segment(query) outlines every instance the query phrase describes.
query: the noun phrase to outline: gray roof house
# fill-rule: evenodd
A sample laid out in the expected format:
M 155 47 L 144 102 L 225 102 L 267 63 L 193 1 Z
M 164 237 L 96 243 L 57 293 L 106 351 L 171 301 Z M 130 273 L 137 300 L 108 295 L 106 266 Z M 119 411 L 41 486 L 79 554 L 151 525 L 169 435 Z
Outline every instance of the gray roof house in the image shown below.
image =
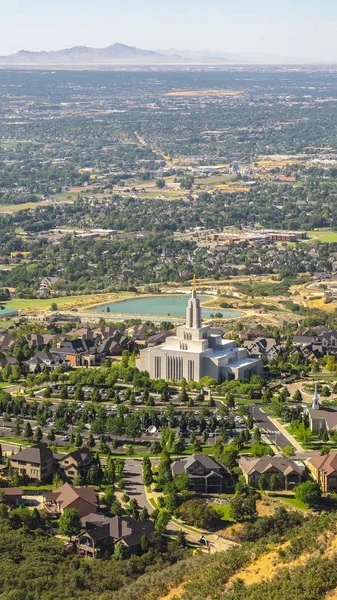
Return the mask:
M 230 474 L 225 466 L 217 460 L 209 455 L 200 453 L 192 455 L 186 458 L 177 460 L 173 463 L 171 468 L 173 477 L 186 473 L 189 478 L 191 490 L 200 493 L 221 493 L 233 487 L 233 483 Z
M 89 558 L 95 558 L 100 557 L 106 553 L 112 554 L 115 543 L 122 542 L 130 553 L 137 552 L 140 548 L 142 536 L 150 536 L 154 529 L 153 522 L 149 520 L 142 522 L 138 522 L 129 517 L 123 518 L 116 516 L 110 518 L 103 515 L 94 513 L 87 515 L 81 519 L 83 529 L 77 538 L 77 550 L 80 555 Z

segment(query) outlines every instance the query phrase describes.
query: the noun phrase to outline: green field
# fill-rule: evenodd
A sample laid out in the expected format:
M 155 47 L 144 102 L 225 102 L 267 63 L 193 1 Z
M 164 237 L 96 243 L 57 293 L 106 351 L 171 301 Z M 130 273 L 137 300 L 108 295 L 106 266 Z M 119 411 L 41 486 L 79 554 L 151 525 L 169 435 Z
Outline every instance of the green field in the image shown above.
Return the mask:
M 45 206 L 49 204 L 51 204 L 45 201 L 41 201 L 39 202 L 29 202 L 20 204 L 4 205 L 0 205 L 0 214 L 7 213 L 13 213 L 29 209 L 35 209 L 41 206 Z
M 325 230 L 315 230 L 313 231 L 308 231 L 307 234 L 310 239 L 314 239 L 324 243 L 337 243 L 337 231 Z
M 100 294 L 53 297 L 48 299 L 14 299 L 3 303 L 3 305 L 6 309 L 19 310 L 35 310 L 33 309 L 49 310 L 53 302 L 57 304 L 59 309 L 63 307 L 70 309 L 70 305 L 76 306 L 81 305 L 83 310 L 85 311 L 86 307 L 82 305 L 87 305 L 87 310 L 91 304 L 92 305 L 102 302 L 107 302 L 132 297 L 135 295 L 130 292 L 121 292 L 119 293 L 98 295 Z

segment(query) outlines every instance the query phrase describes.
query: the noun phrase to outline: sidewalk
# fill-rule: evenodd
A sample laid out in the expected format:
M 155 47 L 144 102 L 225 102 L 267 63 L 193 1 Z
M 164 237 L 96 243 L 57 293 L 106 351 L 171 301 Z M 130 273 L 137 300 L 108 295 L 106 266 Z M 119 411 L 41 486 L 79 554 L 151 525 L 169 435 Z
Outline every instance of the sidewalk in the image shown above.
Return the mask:
M 288 439 L 290 443 L 297 451 L 301 452 L 305 452 L 305 451 L 301 445 L 296 440 L 278 420 L 269 416 L 270 421 L 271 421 L 276 428 Z

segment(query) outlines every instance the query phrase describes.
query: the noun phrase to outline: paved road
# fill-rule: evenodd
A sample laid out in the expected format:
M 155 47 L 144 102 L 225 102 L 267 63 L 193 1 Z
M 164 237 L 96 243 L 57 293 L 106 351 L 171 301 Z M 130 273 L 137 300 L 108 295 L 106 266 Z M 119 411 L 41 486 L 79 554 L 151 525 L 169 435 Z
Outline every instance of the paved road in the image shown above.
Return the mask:
M 126 491 L 127 495 L 131 498 L 135 498 L 141 508 L 146 507 L 151 514 L 153 509 L 153 508 L 146 498 L 145 493 L 144 487 L 142 479 L 142 466 L 141 460 L 127 459 L 125 465 L 125 469 Z
M 264 413 L 260 408 L 255 405 L 253 411 L 253 417 L 258 427 L 264 430 L 269 441 L 274 444 L 282 448 L 286 446 L 293 446 L 290 442 L 277 427 L 274 423 L 271 422 L 267 414 Z M 278 433 L 274 434 L 276 430 Z

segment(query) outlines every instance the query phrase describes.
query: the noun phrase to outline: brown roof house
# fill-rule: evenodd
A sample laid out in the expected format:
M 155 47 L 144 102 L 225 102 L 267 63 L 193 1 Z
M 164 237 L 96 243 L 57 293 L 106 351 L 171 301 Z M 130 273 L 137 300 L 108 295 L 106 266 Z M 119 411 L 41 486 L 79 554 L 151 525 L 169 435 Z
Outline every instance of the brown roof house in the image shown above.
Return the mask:
M 305 470 L 304 465 L 299 462 L 286 457 L 281 454 L 278 454 L 274 456 L 265 456 L 261 458 L 249 458 L 243 457 L 239 460 L 239 464 L 242 470 L 247 483 L 255 487 L 258 485 L 260 477 L 264 475 L 269 481 L 272 475 L 276 475 L 279 481 L 279 489 L 283 489 L 288 490 L 301 483 L 302 476 Z
M 76 509 L 78 512 L 80 517 L 84 517 L 91 513 L 96 513 L 97 509 L 97 498 L 94 489 L 90 487 L 75 487 L 66 482 L 61 487 L 54 491 L 45 493 L 44 502 L 46 509 L 53 514 L 62 514 L 65 509 L 72 508 Z
M 23 492 L 21 488 L 19 487 L 12 487 L 10 488 L 5 488 L 4 490 L 3 497 L 3 501 L 8 505 L 16 507 L 21 505 Z
M 178 459 L 171 465 L 173 477 L 186 473 L 189 477 L 191 490 L 200 493 L 220 493 L 225 491 L 232 487 L 233 483 L 230 474 L 225 466 L 214 458 L 205 454 L 194 454 L 185 459 Z
M 47 447 L 42 444 L 37 444 L 37 445 L 24 449 L 10 457 L 11 466 L 18 471 L 21 476 L 26 476 L 31 479 L 39 481 L 44 481 L 53 474 L 53 464 L 54 460 L 52 451 Z
M 142 522 L 138 522 L 129 517 L 125 518 L 121 518 L 117 516 L 110 518 L 100 514 L 89 514 L 81 519 L 83 528 L 77 539 L 77 550 L 80 555 L 89 558 L 99 558 L 105 554 L 112 555 L 116 543 L 122 542 L 128 550 L 130 554 L 138 552 L 141 546 L 141 540 L 143 536 L 149 536 L 153 531 L 153 522 L 149 520 Z
M 61 457 L 59 460 L 59 467 L 61 472 L 67 480 L 73 481 L 75 477 L 79 475 L 85 478 L 90 468 L 98 464 L 98 462 L 93 453 L 90 449 L 86 448 L 82 448 L 66 455 Z
M 324 493 L 325 492 L 337 492 L 337 452 L 330 452 L 329 454 L 322 456 L 316 454 L 312 456 L 308 462 L 308 466 L 315 479 L 320 485 Z

